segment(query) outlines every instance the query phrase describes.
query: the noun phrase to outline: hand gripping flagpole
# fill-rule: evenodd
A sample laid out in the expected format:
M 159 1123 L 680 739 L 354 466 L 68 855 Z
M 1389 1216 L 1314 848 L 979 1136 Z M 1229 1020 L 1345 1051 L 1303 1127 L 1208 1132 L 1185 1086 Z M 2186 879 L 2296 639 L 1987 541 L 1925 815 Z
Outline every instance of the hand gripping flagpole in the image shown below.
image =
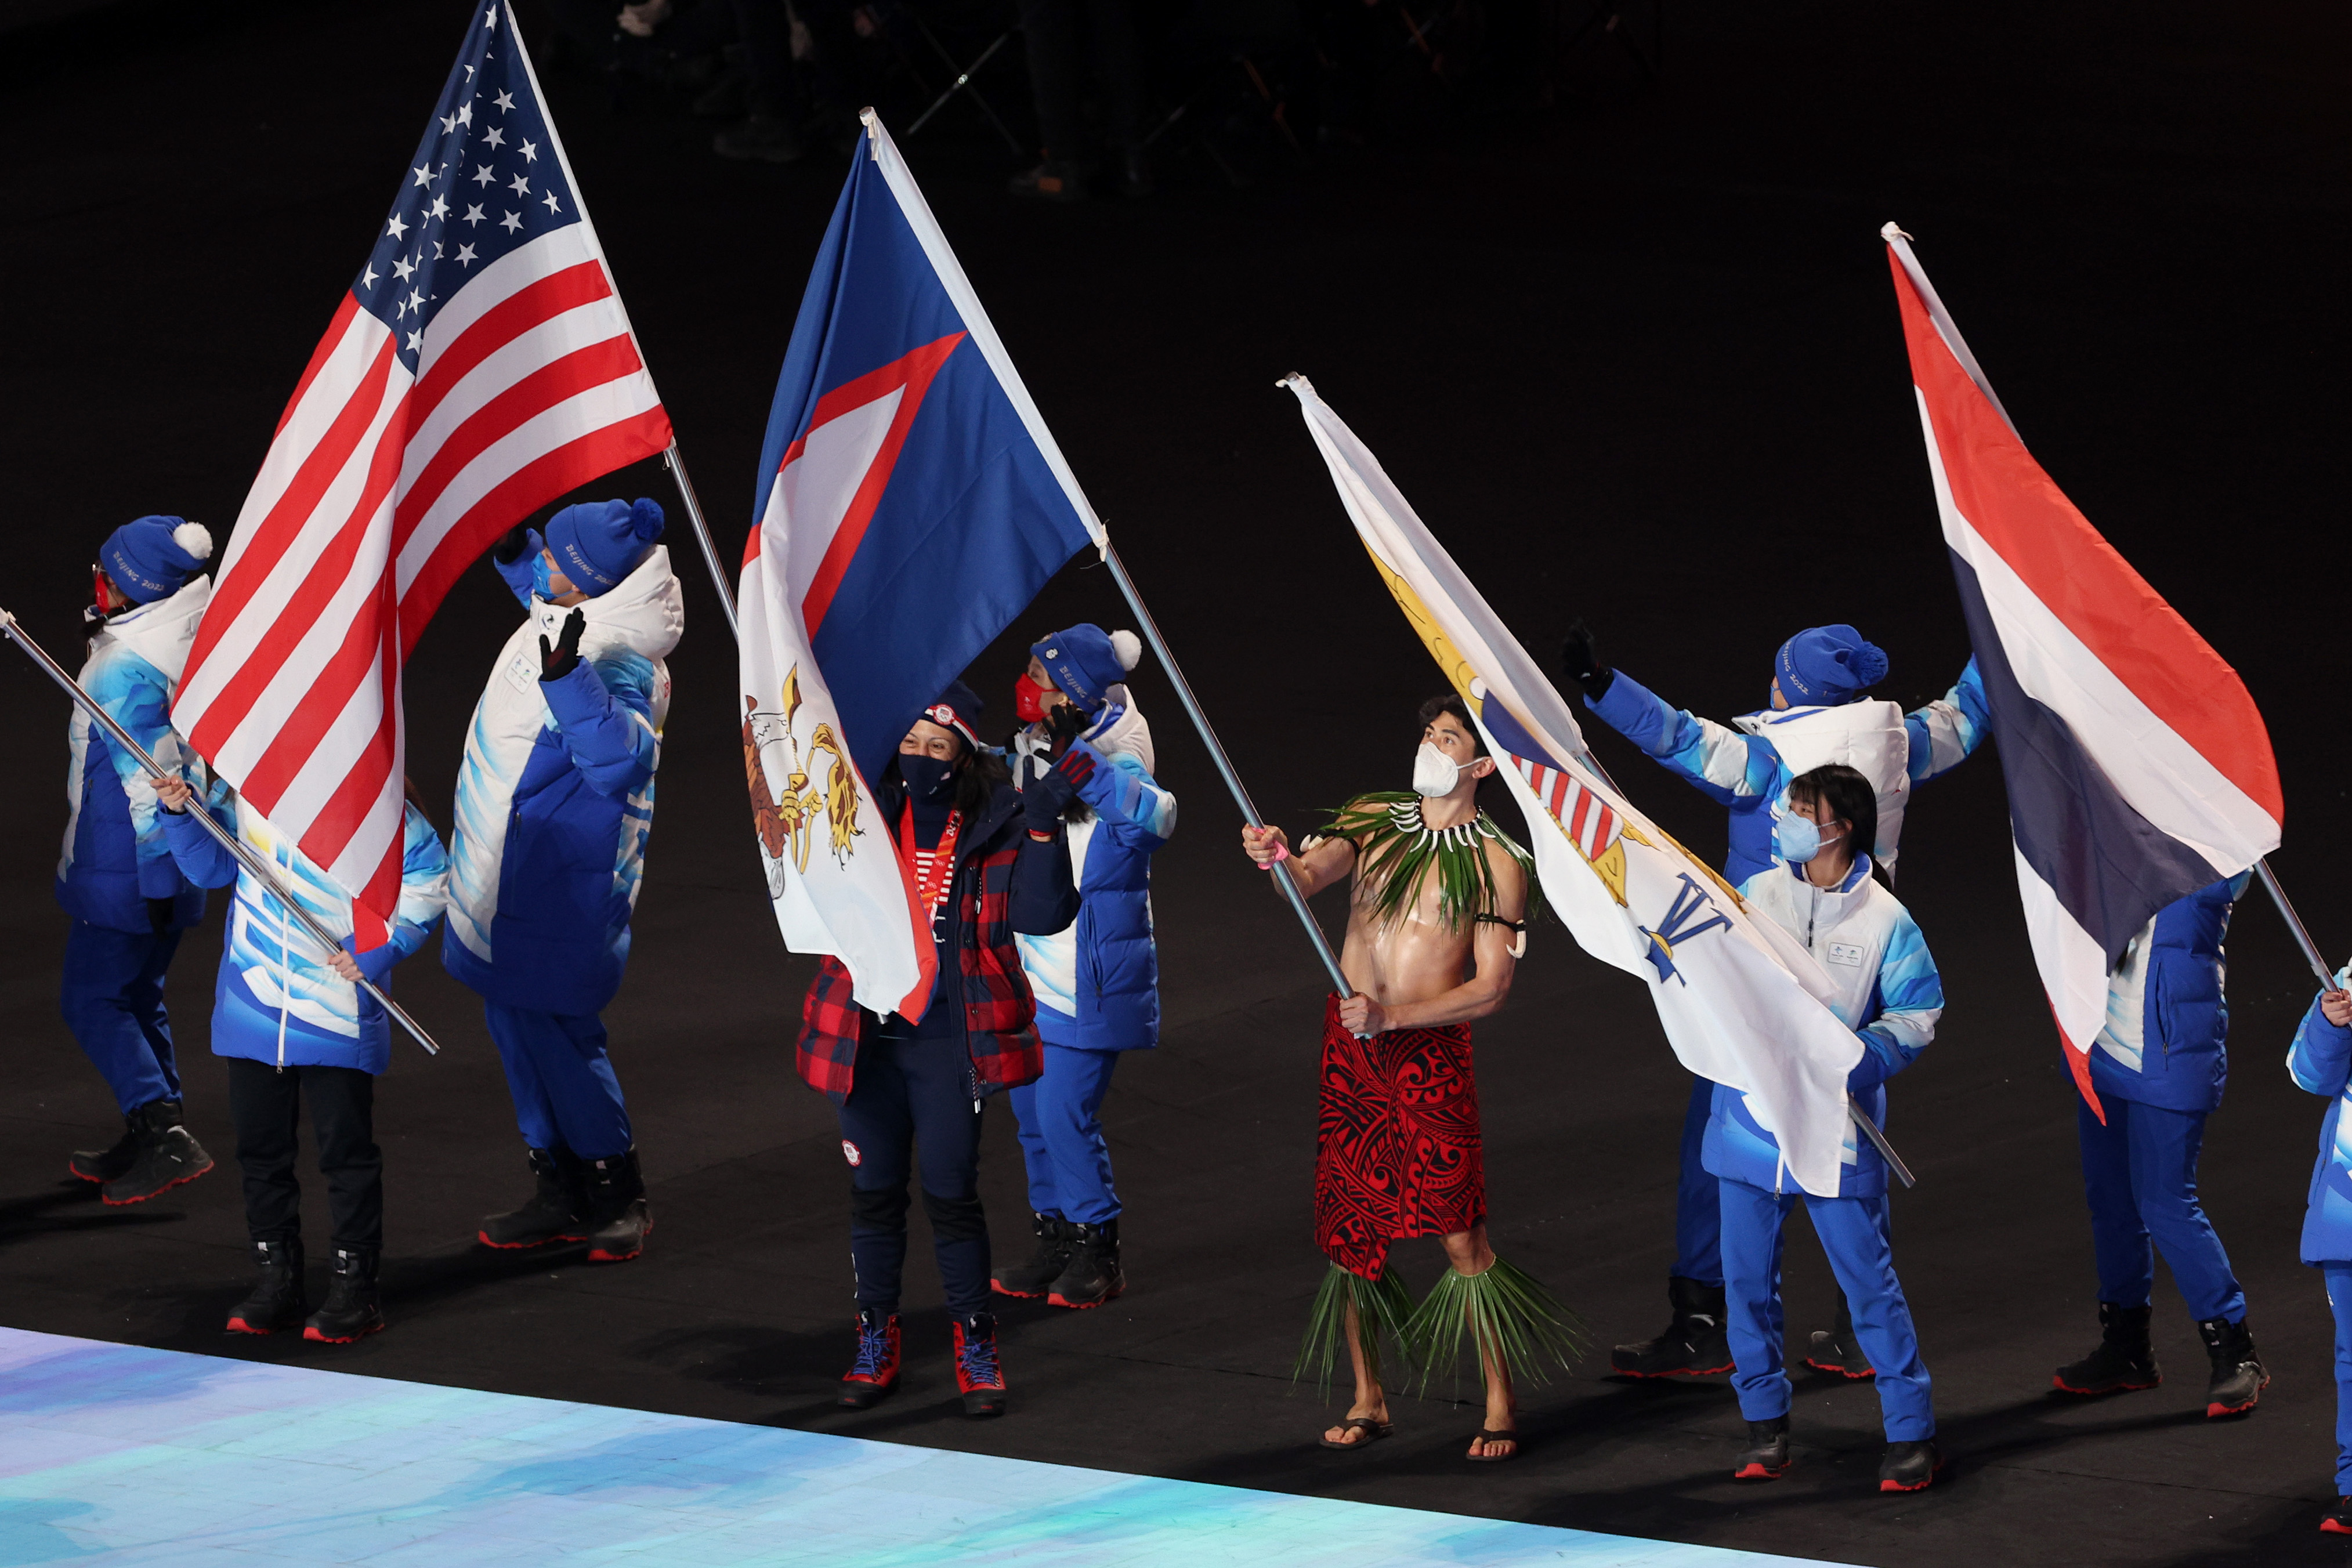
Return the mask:
M 1252 829 L 1264 830 L 1265 823 L 1147 609 L 1106 532 L 1100 538 L 1101 555 L 1188 716 L 1202 738 L 1231 794 Z M 1308 936 L 1337 991 L 1343 999 L 1354 994 L 1326 936 L 1311 913 L 1286 864 L 1276 862 L 1270 869 L 1286 899 Z
M 2339 988 L 2334 973 L 2284 894 L 2280 883 L 2265 860 L 2258 860 L 2253 868 L 2290 929 L 2304 956 L 2325 990 L 2333 990 Z
M 154 779 L 172 777 L 128 731 L 89 696 L 79 682 L 23 631 L 15 615 L 0 608 L 0 632 L 16 644 L 131 757 Z M 269 888 L 282 904 L 326 950 L 339 950 L 341 943 L 284 886 L 271 863 L 221 824 L 199 803 L 189 814 L 237 859 L 243 868 Z M 363 976 L 357 981 L 428 1053 L 437 1055 L 440 1049 L 411 1016 L 379 986 Z

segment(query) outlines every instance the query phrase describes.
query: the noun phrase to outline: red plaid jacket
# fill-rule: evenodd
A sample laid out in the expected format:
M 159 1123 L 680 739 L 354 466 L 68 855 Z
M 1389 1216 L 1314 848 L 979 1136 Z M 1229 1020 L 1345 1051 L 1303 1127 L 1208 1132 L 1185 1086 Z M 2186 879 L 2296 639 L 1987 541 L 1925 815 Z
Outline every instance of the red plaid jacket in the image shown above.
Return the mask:
M 1028 836 L 1017 791 L 1007 786 L 998 791 L 984 817 L 960 835 L 951 895 L 944 915 L 948 951 L 958 956 L 957 974 L 941 974 L 933 992 L 934 1007 L 961 997 L 968 1048 L 982 1093 L 1034 1082 L 1042 1071 L 1042 1048 L 1034 1030 L 1034 1006 L 1014 941 L 1014 932 L 1045 935 L 1065 929 L 1076 918 L 1078 896 L 1070 870 L 1066 832 L 1042 843 Z M 796 1056 L 802 1079 L 838 1104 L 850 1096 L 859 1043 L 881 1020 L 854 1002 L 852 977 L 838 958 L 824 956 L 805 999 Z M 904 800 L 885 800 L 884 816 L 895 821 Z

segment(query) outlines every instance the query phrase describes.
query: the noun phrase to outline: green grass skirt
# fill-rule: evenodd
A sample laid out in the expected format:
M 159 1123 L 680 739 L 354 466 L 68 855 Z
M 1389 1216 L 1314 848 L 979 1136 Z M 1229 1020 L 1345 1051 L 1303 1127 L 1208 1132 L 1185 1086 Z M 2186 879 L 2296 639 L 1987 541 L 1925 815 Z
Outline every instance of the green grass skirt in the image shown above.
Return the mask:
M 1407 1331 L 1415 1311 L 1411 1294 L 1392 1268 L 1384 1267 L 1378 1280 L 1367 1280 L 1333 1263 L 1328 1271 L 1312 1305 L 1306 1335 L 1294 1371 L 1294 1381 L 1312 1372 L 1319 1394 L 1328 1396 L 1335 1368 L 1348 1365 L 1349 1306 L 1354 1306 L 1357 1335 L 1374 1383 L 1383 1385 L 1382 1337 L 1394 1341 L 1403 1355 L 1408 1377 L 1412 1364 Z
M 1488 1346 L 1515 1375 L 1545 1382 L 1545 1361 L 1555 1361 L 1569 1370 L 1588 1347 L 1588 1332 L 1582 1321 L 1535 1280 L 1498 1257 L 1486 1271 L 1466 1276 L 1449 1267 L 1407 1321 L 1400 1336 L 1408 1363 L 1419 1369 L 1421 1392 L 1440 1370 L 1452 1370 L 1458 1392 L 1465 1350 L 1474 1379 L 1483 1375 L 1475 1346 Z

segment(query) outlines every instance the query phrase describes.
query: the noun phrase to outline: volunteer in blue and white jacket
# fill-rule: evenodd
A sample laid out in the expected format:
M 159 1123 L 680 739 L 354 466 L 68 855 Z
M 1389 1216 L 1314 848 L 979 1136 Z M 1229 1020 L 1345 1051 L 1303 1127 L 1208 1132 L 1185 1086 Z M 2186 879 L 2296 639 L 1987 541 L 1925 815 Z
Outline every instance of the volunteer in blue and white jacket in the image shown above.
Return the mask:
M 631 914 L 639 890 L 671 682 L 664 660 L 682 633 L 682 593 L 659 538 L 664 514 L 651 499 L 569 506 L 538 531 L 509 535 L 493 552 L 499 572 L 530 612 L 501 650 L 468 732 L 453 824 L 446 967 L 485 998 L 489 1030 L 501 1056 L 537 1187 L 522 1208 L 485 1219 L 479 1239 L 495 1248 L 531 1247 L 560 1239 L 586 1239 L 593 1260 L 635 1258 L 651 1224 L 631 1125 L 599 1014 L 616 992 L 629 955 Z
M 165 835 L 182 872 L 201 887 L 236 886 L 219 967 L 211 1034 L 213 1053 L 226 1059 L 247 1226 L 258 1282 L 226 1321 L 228 1331 L 263 1334 L 299 1328 L 310 1341 L 347 1343 L 385 1326 L 376 1283 L 383 1238 L 382 1156 L 372 1124 L 374 1078 L 388 1067 L 390 1025 L 383 1008 L 354 983 L 360 976 L 386 988 L 393 966 L 420 948 L 445 907 L 447 862 L 440 840 L 413 803 L 404 807 L 402 882 L 389 939 L 354 956 L 352 901 L 299 847 L 241 798 L 221 788 L 209 804 L 215 818 L 270 864 L 303 908 L 344 944 L 329 951 L 194 817 L 194 795 L 184 782 L 168 781 L 161 789 Z M 334 1261 L 330 1294 L 306 1322 L 296 1124 L 307 1103 L 320 1171 L 328 1184 Z
M 123 1137 L 106 1151 L 76 1151 L 69 1165 L 75 1176 L 99 1184 L 107 1204 L 136 1203 L 210 1170 L 213 1161 L 183 1125 L 181 1084 L 163 995 L 165 975 L 184 930 L 202 920 L 205 895 L 178 871 L 163 835 L 154 789 L 144 769 L 76 705 L 69 726 L 68 816 L 55 895 L 73 922 L 65 948 L 60 1004 L 66 1025 L 111 1088 L 127 1126 Z M 114 529 L 99 551 L 89 652 L 79 679 L 90 696 L 173 775 L 205 779 L 205 770 L 171 726 L 170 708 L 210 592 L 211 535 L 201 524 L 154 515 Z
M 1782 1220 L 1801 1197 L 1850 1305 L 1853 1330 L 1874 1368 L 1887 1446 L 1879 1472 L 1882 1490 L 1916 1490 L 1929 1484 L 1938 1465 L 1928 1375 L 1891 1257 L 1885 1163 L 1874 1145 L 1849 1124 L 1837 1197 L 1805 1195 L 1787 1180 L 1779 1145 L 1744 1093 L 1714 1084 L 1703 1152 L 1705 1169 L 1718 1179 L 1727 1318 L 1738 1397 L 1749 1427 L 1749 1444 L 1734 1469 L 1738 1479 L 1770 1479 L 1787 1469 L 1791 1388 L 1781 1361 L 1785 1336 L 1780 1291 Z M 1886 1080 L 1909 1066 L 1930 1041 L 1945 1001 L 1937 968 L 1915 921 L 1893 894 L 1871 877 L 1872 859 L 1858 847 L 1874 841 L 1875 794 L 1859 771 L 1833 763 L 1793 779 L 1774 837 L 1781 862 L 1749 878 L 1739 889 L 1751 913 L 1774 921 L 1808 948 L 1838 989 L 1832 1009 L 1860 1036 L 1864 1051 L 1847 1087 L 1881 1127 L 1886 1121 Z
M 1010 1092 L 1024 1156 L 1038 1249 L 1027 1263 L 997 1270 L 992 1282 L 997 1291 L 1074 1308 L 1095 1307 L 1120 1293 L 1119 1202 L 1098 1113 L 1120 1052 L 1156 1046 L 1159 1025 L 1156 953 L 1150 901 L 1150 858 L 1175 830 L 1176 801 L 1152 777 L 1154 756 L 1150 730 L 1123 680 L 1141 655 L 1136 635 L 1082 623 L 1034 643 L 1029 666 L 1016 685 L 1016 709 L 1029 724 L 1013 740 L 1014 777 L 1034 816 L 1048 824 L 1066 819 L 1072 867 L 1080 900 L 1076 922 L 1052 936 L 1018 936 L 1024 967 L 1037 1002 L 1037 1028 L 1045 1048 L 1042 1077 Z M 1093 762 L 1081 785 L 1066 786 L 1056 766 L 1073 751 Z
M 2207 1347 L 2211 1365 L 2207 1396 L 2208 1416 L 2236 1415 L 2253 1408 L 2267 1380 L 2251 1337 L 2244 1293 L 2198 1195 L 2198 1169 L 2206 1119 L 2221 1103 L 2227 1074 L 2223 943 L 2233 904 L 2248 883 L 2244 873 L 2170 904 L 2132 937 L 2110 977 L 2105 1021 L 2088 1054 L 2089 1075 L 2105 1119 L 2078 1099 L 2077 1124 L 2099 1284 L 2101 1342 L 2085 1358 L 2055 1370 L 2053 1385 L 2067 1393 L 2095 1395 L 2155 1387 L 2162 1380 L 2149 1343 L 2155 1251 L 2162 1251 Z
M 2345 1114 L 2352 1091 L 2352 966 L 2314 1001 L 2291 1045 L 2287 1067 L 2299 1088 L 2331 1100 L 2323 1120 L 2299 1247 L 2304 1264 L 2321 1270 L 2335 1321 L 2335 1365 L 2337 1393 L 2336 1481 L 2339 1505 L 2321 1520 L 2321 1531 L 2352 1535 L 2352 1118 Z
M 1598 659 L 1591 634 L 1580 622 L 1572 627 L 1562 650 L 1564 672 L 1584 691 L 1588 707 L 1660 763 L 1729 809 L 1725 878 L 1735 885 L 1770 868 L 1774 807 L 1795 775 L 1832 762 L 1853 767 L 1871 783 L 1879 809 L 1877 833 L 1866 848 L 1892 878 L 1910 788 L 1956 768 L 1990 732 L 1990 712 L 1973 658 L 1944 698 L 1906 714 L 1895 703 L 1870 699 L 1866 692 L 1886 676 L 1886 655 L 1847 624 L 1810 628 L 1787 640 L 1777 652 L 1768 706 L 1726 727 L 1674 706 Z M 1715 1185 L 1700 1167 L 1699 1145 L 1708 1113 L 1710 1087 L 1699 1081 L 1687 1105 L 1680 1151 L 1675 1260 L 1668 1280 L 1674 1319 L 1659 1339 L 1614 1347 L 1612 1363 L 1619 1373 L 1641 1376 L 1720 1373 L 1729 1362 L 1719 1322 L 1722 1305 Z M 1843 1312 L 1835 1332 L 1816 1333 L 1809 1364 L 1855 1377 L 1870 1375 Z

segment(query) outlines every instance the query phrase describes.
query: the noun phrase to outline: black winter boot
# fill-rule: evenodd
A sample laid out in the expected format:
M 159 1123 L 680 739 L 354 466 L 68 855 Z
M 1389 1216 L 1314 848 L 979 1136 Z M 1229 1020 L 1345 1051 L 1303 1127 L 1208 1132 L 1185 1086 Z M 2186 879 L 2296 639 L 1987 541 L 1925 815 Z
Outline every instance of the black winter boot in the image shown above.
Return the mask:
M 330 1290 L 320 1310 L 310 1316 L 303 1330 L 306 1341 L 347 1344 L 386 1327 L 377 1285 L 379 1253 L 375 1249 L 350 1249 L 338 1248 L 335 1251 Z
M 584 1240 L 587 1233 L 581 1222 L 584 1203 L 584 1185 L 580 1176 L 580 1162 L 564 1148 L 528 1150 L 529 1164 L 537 1183 L 533 1196 L 517 1210 L 485 1218 L 477 1235 L 483 1245 L 500 1249 L 530 1249 L 552 1242 Z
M 1074 1245 L 1074 1231 L 1069 1223 L 1057 1214 L 1034 1213 L 1033 1225 L 1039 1247 L 1027 1262 L 997 1269 L 992 1278 L 992 1289 L 995 1293 L 1026 1299 L 1043 1298 L 1069 1265 Z
M 140 1142 L 139 1122 L 136 1112 L 124 1115 L 125 1131 L 113 1145 L 101 1151 L 74 1151 L 69 1159 L 69 1173 L 81 1180 L 100 1184 L 115 1181 L 129 1172 L 136 1157 Z
M 1867 1355 L 1861 1350 L 1853 1326 L 1849 1303 L 1841 1291 L 1834 1330 L 1811 1332 L 1809 1349 L 1803 1360 L 1807 1366 L 1853 1380 L 1873 1378 L 1875 1372 Z
M 584 1225 L 590 1245 L 589 1260 L 607 1263 L 634 1260 L 642 1252 L 646 1238 L 653 1227 L 636 1150 L 633 1147 L 619 1156 L 583 1163 L 588 1196 Z
M 1790 1465 L 1789 1417 L 1785 1416 L 1769 1420 L 1748 1422 L 1748 1445 L 1736 1457 L 1734 1479 L 1754 1480 L 1773 1479 L 1785 1473 Z
M 1048 1301 L 1053 1306 L 1079 1309 L 1097 1307 L 1119 1295 L 1124 1291 L 1124 1278 L 1119 1260 L 1118 1222 L 1116 1217 L 1098 1225 L 1077 1224 L 1073 1227 L 1074 1249 L 1066 1268 L 1049 1288 Z
M 1733 1360 L 1727 1343 L 1725 1288 L 1675 1276 L 1668 1281 L 1673 1316 L 1666 1332 L 1654 1341 L 1618 1345 L 1612 1352 L 1612 1368 L 1620 1375 L 1642 1377 L 1720 1375 L 1733 1370 Z
M 1932 1440 L 1891 1441 L 1885 1450 L 1879 1470 L 1879 1490 L 1883 1492 L 1905 1492 L 1920 1490 L 1928 1487 L 1944 1462 L 1940 1450 Z
M 2208 1391 L 2207 1416 L 2218 1417 L 2252 1411 L 2271 1378 L 2259 1360 L 2246 1320 L 2231 1322 L 2218 1318 L 2197 1323 L 2212 1364 Z
M 2161 1375 L 2148 1338 L 2152 1307 L 2127 1308 L 2103 1301 L 2098 1308 L 2103 1339 L 2089 1355 L 2075 1363 L 2058 1368 L 2053 1375 L 2053 1388 L 2072 1394 L 2092 1396 L 2154 1388 L 2161 1384 Z
M 250 1249 L 259 1275 L 250 1294 L 231 1311 L 224 1332 L 266 1335 L 301 1328 L 308 1308 L 303 1279 L 304 1253 L 299 1237 L 289 1239 L 253 1241 Z
M 2336 1506 L 2323 1517 L 2318 1527 L 2321 1532 L 2352 1536 L 2352 1496 L 2339 1496 Z
M 140 1107 L 131 1114 L 138 1144 L 129 1169 L 101 1186 L 102 1201 L 110 1207 L 143 1202 L 175 1186 L 194 1180 L 214 1168 L 214 1160 L 182 1125 L 182 1103 L 173 1100 L 159 1100 Z

